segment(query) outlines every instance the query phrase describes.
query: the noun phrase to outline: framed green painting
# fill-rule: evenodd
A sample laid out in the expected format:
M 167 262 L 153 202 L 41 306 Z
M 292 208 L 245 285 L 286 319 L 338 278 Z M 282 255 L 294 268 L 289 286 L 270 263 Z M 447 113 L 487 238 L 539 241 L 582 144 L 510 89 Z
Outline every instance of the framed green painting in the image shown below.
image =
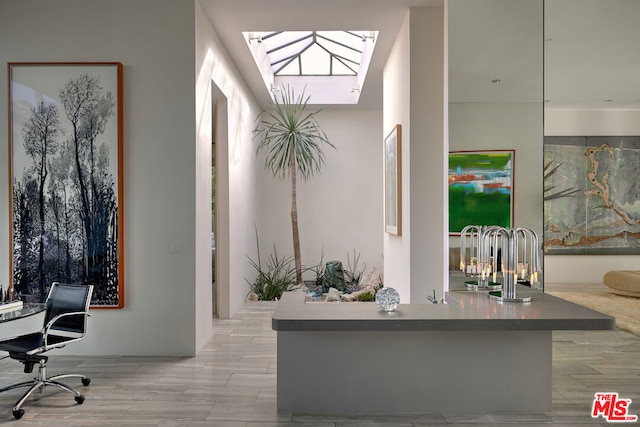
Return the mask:
M 449 234 L 458 235 L 466 225 L 475 225 L 482 226 L 495 225 L 505 227 L 511 227 L 513 223 L 514 204 L 513 199 L 513 185 L 515 150 L 489 150 L 485 151 L 454 151 L 449 153 L 448 170 L 449 220 Z

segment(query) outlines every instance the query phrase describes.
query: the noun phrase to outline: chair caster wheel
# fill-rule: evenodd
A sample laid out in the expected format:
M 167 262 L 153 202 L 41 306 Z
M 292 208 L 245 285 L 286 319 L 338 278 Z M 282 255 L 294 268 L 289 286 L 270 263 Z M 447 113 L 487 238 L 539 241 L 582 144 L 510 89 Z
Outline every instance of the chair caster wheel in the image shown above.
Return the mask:
M 84 386 L 88 386 L 90 383 L 91 382 L 90 378 L 82 378 L 82 380 L 81 381 Z
M 17 410 L 13 410 L 13 415 L 15 418 L 16 419 L 21 419 L 25 412 L 23 409 L 19 409 Z
M 75 400 L 78 404 L 82 404 L 84 402 L 85 398 L 83 395 L 79 395 L 75 397 Z

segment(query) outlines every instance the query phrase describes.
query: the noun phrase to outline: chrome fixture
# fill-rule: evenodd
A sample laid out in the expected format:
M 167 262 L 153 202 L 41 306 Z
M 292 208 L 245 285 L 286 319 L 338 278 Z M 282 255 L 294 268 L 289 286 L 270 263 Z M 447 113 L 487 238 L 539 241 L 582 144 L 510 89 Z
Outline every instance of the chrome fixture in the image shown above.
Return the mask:
M 505 302 L 530 302 L 532 297 L 518 298 L 516 292 L 518 281 L 527 283 L 532 286 L 539 281 L 538 274 L 540 270 L 538 250 L 538 237 L 535 231 L 525 227 L 509 228 L 494 226 L 482 226 L 468 225 L 461 231 L 461 270 L 466 274 L 478 277 L 478 288 L 489 288 L 489 277 L 492 277 L 492 282 L 497 283 L 498 265 L 498 256 L 501 256 L 500 270 L 502 278 L 502 291 L 490 292 L 488 297 Z M 467 260 L 467 248 L 469 244 L 469 260 Z

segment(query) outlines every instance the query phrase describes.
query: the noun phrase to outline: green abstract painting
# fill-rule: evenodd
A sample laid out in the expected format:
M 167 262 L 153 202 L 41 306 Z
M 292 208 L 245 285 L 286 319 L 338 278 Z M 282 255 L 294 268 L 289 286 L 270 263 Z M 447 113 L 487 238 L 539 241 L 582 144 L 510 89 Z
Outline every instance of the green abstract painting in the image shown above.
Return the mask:
M 489 151 L 458 151 L 449 153 L 448 177 L 449 195 L 449 234 L 459 234 L 466 225 L 496 225 L 510 228 L 513 221 L 513 167 L 515 150 L 491 150 Z

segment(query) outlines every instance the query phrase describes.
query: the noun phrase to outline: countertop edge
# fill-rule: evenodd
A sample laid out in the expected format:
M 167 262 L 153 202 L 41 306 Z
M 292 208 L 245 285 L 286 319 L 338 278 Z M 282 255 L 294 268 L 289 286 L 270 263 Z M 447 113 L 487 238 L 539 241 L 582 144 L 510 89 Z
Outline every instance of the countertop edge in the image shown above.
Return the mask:
M 530 331 L 553 330 L 615 330 L 615 318 L 544 293 L 540 292 L 532 304 L 539 310 L 534 317 L 526 317 L 528 308 L 518 303 L 502 303 L 493 301 L 486 303 L 481 299 L 473 305 L 473 298 L 481 298 L 473 293 L 463 292 L 457 293 L 453 303 L 445 304 L 412 304 L 400 305 L 396 312 L 386 313 L 380 310 L 372 303 L 315 303 L 305 304 L 305 294 L 301 292 L 286 292 L 280 299 L 272 318 L 272 329 L 278 331 Z M 504 311 L 495 315 L 496 307 L 502 307 Z M 506 304 L 507 310 L 500 304 Z

